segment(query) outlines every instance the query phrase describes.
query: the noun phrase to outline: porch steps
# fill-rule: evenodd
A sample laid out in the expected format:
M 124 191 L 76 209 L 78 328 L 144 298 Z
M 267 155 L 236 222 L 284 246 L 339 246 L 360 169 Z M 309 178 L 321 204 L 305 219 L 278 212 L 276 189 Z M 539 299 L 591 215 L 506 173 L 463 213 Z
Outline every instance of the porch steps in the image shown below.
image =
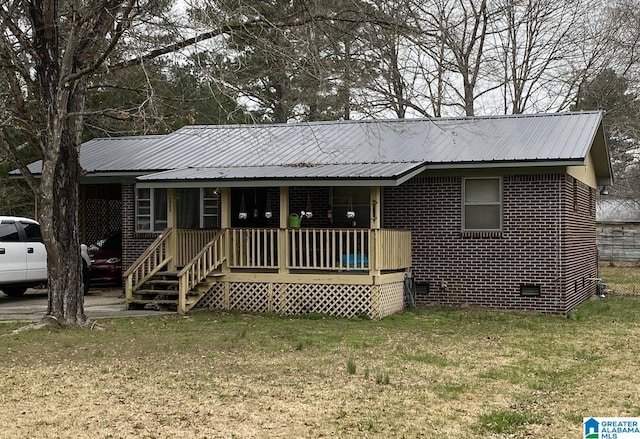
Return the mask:
M 179 295 L 179 287 L 178 272 L 171 272 L 166 271 L 158 273 L 146 282 L 138 289 L 133 292 L 132 300 L 128 300 L 127 309 L 144 309 L 167 310 L 176 310 L 178 305 Z M 200 298 L 207 292 L 211 285 L 218 278 L 224 276 L 224 273 L 217 272 L 209 273 L 208 280 L 200 283 L 192 290 L 187 292 L 187 307 L 190 308 L 197 303 Z
M 127 309 L 144 309 L 167 310 L 173 310 L 177 309 L 179 290 L 179 281 L 177 276 L 178 272 L 172 272 L 165 271 L 157 273 L 139 288 L 133 292 L 132 299 L 127 302 Z

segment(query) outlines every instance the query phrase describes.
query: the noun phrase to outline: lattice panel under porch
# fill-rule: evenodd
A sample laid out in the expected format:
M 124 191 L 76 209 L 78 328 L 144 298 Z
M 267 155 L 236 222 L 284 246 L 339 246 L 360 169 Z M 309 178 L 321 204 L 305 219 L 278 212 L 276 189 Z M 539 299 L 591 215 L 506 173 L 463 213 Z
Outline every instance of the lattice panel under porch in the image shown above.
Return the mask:
M 275 284 L 274 289 L 274 312 L 285 315 L 298 315 L 310 313 L 317 313 L 350 318 L 362 315 L 372 316 L 371 285 L 341 285 L 319 284 Z
M 224 309 L 224 283 L 214 283 L 211 287 L 197 303 L 194 308 L 222 309 Z
M 264 313 L 269 311 L 269 283 L 242 283 L 230 283 L 229 288 L 229 309 L 235 309 L 252 312 Z
M 296 284 L 277 283 L 273 284 L 267 283 L 242 282 L 228 283 L 229 296 L 227 301 L 224 296 L 225 282 L 218 282 L 213 285 L 197 304 L 195 308 L 222 309 L 236 309 L 245 311 L 262 313 L 271 311 L 283 315 L 302 315 L 310 313 L 317 313 L 349 318 L 365 315 L 377 319 L 402 311 L 404 304 L 404 282 L 396 282 L 379 286 L 363 285 Z
M 395 313 L 401 312 L 404 308 L 404 282 L 394 282 L 377 286 L 378 292 L 374 296 L 374 313 L 376 314 L 371 317 L 379 319 Z

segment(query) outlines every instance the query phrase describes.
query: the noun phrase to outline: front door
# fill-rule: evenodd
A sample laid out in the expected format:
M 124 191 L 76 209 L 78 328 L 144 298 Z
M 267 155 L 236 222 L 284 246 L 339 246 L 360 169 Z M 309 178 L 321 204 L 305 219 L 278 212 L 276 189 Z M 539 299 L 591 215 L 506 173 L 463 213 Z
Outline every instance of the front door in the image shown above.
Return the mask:
M 218 191 L 210 188 L 178 188 L 175 190 L 176 218 L 176 227 L 179 229 L 200 229 L 198 228 L 210 229 L 219 227 L 219 198 Z
M 176 216 L 177 228 L 182 229 L 195 229 L 200 228 L 200 220 L 201 216 L 200 209 L 201 205 L 200 198 L 200 188 L 178 188 L 176 191 Z

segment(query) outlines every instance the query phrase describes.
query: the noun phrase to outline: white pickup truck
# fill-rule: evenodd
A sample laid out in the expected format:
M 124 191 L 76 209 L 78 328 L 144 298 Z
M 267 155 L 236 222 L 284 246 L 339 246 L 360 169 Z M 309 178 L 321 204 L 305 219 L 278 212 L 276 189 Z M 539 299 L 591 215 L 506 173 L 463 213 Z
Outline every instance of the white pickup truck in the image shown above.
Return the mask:
M 28 288 L 47 283 L 47 253 L 41 235 L 39 223 L 31 219 L 19 217 L 5 216 L 0 216 L 0 289 L 8 296 L 21 296 Z M 90 259 L 87 253 L 87 245 L 81 244 L 81 255 L 83 259 L 83 271 L 84 293 L 89 290 Z

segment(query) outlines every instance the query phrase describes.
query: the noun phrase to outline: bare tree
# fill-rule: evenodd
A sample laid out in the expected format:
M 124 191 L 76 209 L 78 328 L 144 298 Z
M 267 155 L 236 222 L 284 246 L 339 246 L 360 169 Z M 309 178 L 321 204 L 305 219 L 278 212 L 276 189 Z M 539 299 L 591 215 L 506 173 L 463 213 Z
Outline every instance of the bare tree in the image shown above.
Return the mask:
M 503 72 L 503 78 L 496 78 L 497 82 L 503 82 L 504 113 L 522 113 L 530 107 L 537 110 L 548 110 L 553 103 L 542 98 L 549 86 L 557 93 L 557 75 L 564 67 L 575 59 L 576 29 L 586 15 L 585 2 L 576 1 L 538 0 L 519 1 L 515 0 L 506 0 L 499 5 L 499 19 L 495 22 L 496 28 L 494 33 L 496 57 L 502 65 L 498 71 Z
M 422 46 L 430 53 L 440 69 L 455 73 L 462 86 L 452 84 L 451 91 L 461 99 L 454 104 L 461 106 L 465 114 L 469 116 L 475 115 L 475 103 L 479 96 L 488 90 L 478 91 L 477 87 L 485 70 L 483 66 L 486 61 L 485 51 L 487 40 L 492 28 L 491 24 L 495 17 L 495 12 L 489 6 L 486 0 L 435 0 L 433 4 L 429 3 L 424 4 L 419 2 L 415 3 L 416 15 L 420 20 L 416 22 L 423 27 L 423 35 L 434 36 L 441 41 L 443 45 L 438 45 L 428 41 Z
M 84 311 L 78 218 L 80 168 L 79 157 L 88 79 L 98 72 L 135 65 L 228 31 L 228 28 L 216 28 L 173 44 L 152 48 L 139 57 L 133 57 L 130 45 L 129 59 L 124 61 L 115 56 L 119 45 L 127 45 L 135 36 L 136 23 L 146 23 L 147 28 L 166 4 L 156 1 L 124 0 L 104 0 L 96 2 L 47 0 L 14 0 L 0 5 L 0 61 L 6 70 L 2 87 L 3 102 L 0 111 L 0 145 L 12 155 L 37 198 L 39 206 L 39 218 L 48 255 L 49 291 L 46 321 L 55 321 L 61 325 L 84 325 L 87 321 Z M 35 178 L 21 160 L 17 140 L 36 146 L 42 159 L 42 171 L 39 179 Z M 251 25 L 245 22 L 233 24 L 229 27 Z
M 0 62 L 7 73 L 1 77 L 0 145 L 18 161 L 19 168 L 39 201 L 39 218 L 48 255 L 49 289 L 48 309 L 43 323 L 54 321 L 63 326 L 81 326 L 87 323 L 83 302 L 78 214 L 79 208 L 79 182 L 82 172 L 79 162 L 79 150 L 83 128 L 88 87 L 95 76 L 134 66 L 144 66 L 153 59 L 227 35 L 248 31 L 254 35 L 265 30 L 265 25 L 274 29 L 292 29 L 313 22 L 336 22 L 357 24 L 368 18 L 354 14 L 339 14 L 329 11 L 316 15 L 306 8 L 296 8 L 294 13 L 274 17 L 265 22 L 265 17 L 248 9 L 245 14 L 230 14 L 221 1 L 210 1 L 207 13 L 216 15 L 217 19 L 208 23 L 207 28 L 180 32 L 163 13 L 170 4 L 170 0 L 8 0 L 0 4 Z M 40 179 L 31 174 L 18 151 L 22 143 L 36 146 L 42 160 Z M 259 6 L 269 6 L 267 1 Z
M 100 68 L 128 29 L 134 16 L 140 12 L 133 1 L 104 1 L 97 5 L 87 6 L 81 1 L 31 1 L 5 2 L 0 8 L 2 36 L 0 51 L 2 62 L 10 72 L 6 77 L 5 89 L 7 93 L 2 112 L 0 144 L 19 159 L 17 147 L 11 140 L 8 132 L 11 128 L 20 130 L 30 143 L 38 146 L 42 159 L 42 172 L 38 181 L 21 162 L 20 169 L 37 197 L 39 204 L 39 218 L 48 255 L 49 291 L 47 318 L 64 325 L 83 325 L 86 321 L 83 305 L 82 271 L 78 222 L 79 198 L 78 184 L 81 172 L 78 158 L 86 93 L 86 77 Z M 29 105 L 36 105 L 35 112 L 29 112 Z

